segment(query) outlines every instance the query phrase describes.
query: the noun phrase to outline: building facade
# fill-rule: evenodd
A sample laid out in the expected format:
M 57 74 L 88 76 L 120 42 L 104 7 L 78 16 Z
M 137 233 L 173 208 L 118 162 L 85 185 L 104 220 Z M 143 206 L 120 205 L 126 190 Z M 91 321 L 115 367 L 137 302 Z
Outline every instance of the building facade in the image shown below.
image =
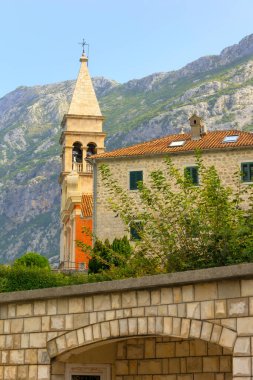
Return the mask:
M 218 172 L 223 183 L 229 186 L 235 186 L 234 181 L 234 173 L 242 171 L 242 186 L 247 186 L 253 183 L 253 133 L 232 130 L 228 131 L 213 131 L 207 132 L 201 119 L 194 114 L 190 119 L 190 133 L 186 134 L 170 135 L 162 138 L 94 156 L 94 213 L 93 220 L 94 232 L 101 240 L 119 238 L 126 235 L 131 239 L 130 228 L 126 227 L 120 219 L 108 206 L 109 191 L 103 184 L 100 171 L 101 164 L 108 164 L 113 177 L 123 189 L 127 189 L 130 195 L 135 199 L 137 195 L 137 182 L 140 181 L 148 182 L 150 173 L 155 170 L 165 168 L 164 158 L 169 156 L 176 167 L 181 171 L 186 171 L 191 176 L 192 180 L 195 185 L 201 185 L 201 180 L 196 165 L 196 150 L 200 151 L 204 165 L 209 166 L 214 165 Z
M 61 186 L 61 225 L 60 258 L 61 268 L 70 269 L 87 268 L 89 259 L 89 255 L 81 251 L 76 244 L 76 240 L 81 240 L 91 246 L 91 237 L 90 233 L 92 230 L 92 202 L 93 180 L 92 166 L 89 161 L 90 157 L 96 153 L 100 153 L 104 151 L 104 141 L 105 135 L 102 130 L 103 117 L 101 113 L 89 73 L 87 65 L 88 60 L 84 53 L 80 59 L 81 65 L 69 109 L 68 113 L 64 115 L 62 122 L 62 132 L 60 140 L 62 147 L 62 167 L 59 182 Z M 86 229 L 87 233 L 82 233 L 83 229 Z

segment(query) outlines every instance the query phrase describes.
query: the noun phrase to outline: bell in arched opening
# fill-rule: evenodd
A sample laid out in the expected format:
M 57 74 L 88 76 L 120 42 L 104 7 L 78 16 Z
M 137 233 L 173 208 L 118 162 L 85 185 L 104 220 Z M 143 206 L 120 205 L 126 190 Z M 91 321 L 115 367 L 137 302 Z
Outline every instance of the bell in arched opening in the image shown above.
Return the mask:
M 95 143 L 91 142 L 92 143 L 88 143 L 87 146 L 86 157 L 89 157 L 97 153 L 97 145 Z
M 83 160 L 82 145 L 80 142 L 76 142 L 73 144 L 72 155 L 72 161 L 78 163 L 82 163 Z

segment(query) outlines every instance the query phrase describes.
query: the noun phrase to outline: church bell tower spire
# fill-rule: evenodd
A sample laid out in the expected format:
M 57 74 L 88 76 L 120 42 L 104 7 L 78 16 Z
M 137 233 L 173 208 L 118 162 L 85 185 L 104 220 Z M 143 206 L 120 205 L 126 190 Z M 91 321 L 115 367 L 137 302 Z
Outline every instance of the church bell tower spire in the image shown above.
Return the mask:
M 101 117 L 102 116 L 98 102 L 88 70 L 88 59 L 83 52 L 80 60 L 81 64 L 80 69 L 71 101 L 68 113 L 70 115 Z
M 88 59 L 85 54 L 84 49 L 85 44 L 83 41 L 83 51 L 80 61 L 81 64 L 69 108 L 68 113 L 64 115 L 61 125 L 63 130 L 59 141 L 62 146 L 62 167 L 59 182 L 61 186 L 61 220 L 62 226 L 61 233 L 60 256 L 61 267 L 76 269 L 81 266 L 87 267 L 89 259 L 88 255 L 83 253 L 76 245 L 76 240 L 83 240 L 87 245 L 91 245 L 91 237 L 82 233 L 84 227 L 91 231 L 92 227 L 92 204 L 93 176 L 92 167 L 87 158 L 94 154 L 103 152 L 105 135 L 102 129 L 103 118 L 88 69 Z M 84 206 L 82 202 L 88 203 Z

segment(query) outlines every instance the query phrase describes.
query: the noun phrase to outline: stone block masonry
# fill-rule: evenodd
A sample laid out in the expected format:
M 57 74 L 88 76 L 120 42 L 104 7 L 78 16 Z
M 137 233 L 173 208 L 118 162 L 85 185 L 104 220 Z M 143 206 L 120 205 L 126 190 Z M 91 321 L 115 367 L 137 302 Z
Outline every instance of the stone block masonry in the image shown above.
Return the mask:
M 116 380 L 218 380 L 241 379 L 248 380 L 252 378 L 253 345 L 253 263 L 236 266 L 157 276 L 59 288 L 1 294 L 0 309 L 0 380 L 17 380 L 21 379 L 42 380 L 67 380 L 66 369 L 68 365 L 109 365 L 111 372 L 111 377 Z
M 217 378 L 216 374 L 219 374 L 218 378 L 228 379 L 231 378 L 232 364 L 231 354 L 227 351 L 214 344 L 195 340 L 182 340 L 175 338 L 139 338 L 137 339 L 130 339 L 118 344 L 117 348 L 116 367 L 116 374 L 124 380 L 128 380 L 129 376 L 134 378 L 140 375 L 144 376 L 148 376 L 153 379 L 167 379 L 171 376 L 175 379 L 184 376 L 188 378 L 200 378 L 206 376 L 213 379 Z

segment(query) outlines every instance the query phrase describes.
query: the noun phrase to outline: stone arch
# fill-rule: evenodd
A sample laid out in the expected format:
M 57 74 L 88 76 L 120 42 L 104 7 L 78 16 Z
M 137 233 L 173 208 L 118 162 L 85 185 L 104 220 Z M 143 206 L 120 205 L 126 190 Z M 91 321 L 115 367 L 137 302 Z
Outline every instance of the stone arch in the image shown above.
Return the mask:
M 134 337 L 148 337 L 159 336 L 180 338 L 185 339 L 189 338 L 198 339 L 217 344 L 230 350 L 232 355 L 234 346 L 237 336 L 236 332 L 228 328 L 208 321 L 204 321 L 186 318 L 171 317 L 163 316 L 154 316 L 150 317 L 131 317 L 100 322 L 67 332 L 51 340 L 47 343 L 48 355 L 52 358 L 79 347 L 110 340 L 124 339 Z

